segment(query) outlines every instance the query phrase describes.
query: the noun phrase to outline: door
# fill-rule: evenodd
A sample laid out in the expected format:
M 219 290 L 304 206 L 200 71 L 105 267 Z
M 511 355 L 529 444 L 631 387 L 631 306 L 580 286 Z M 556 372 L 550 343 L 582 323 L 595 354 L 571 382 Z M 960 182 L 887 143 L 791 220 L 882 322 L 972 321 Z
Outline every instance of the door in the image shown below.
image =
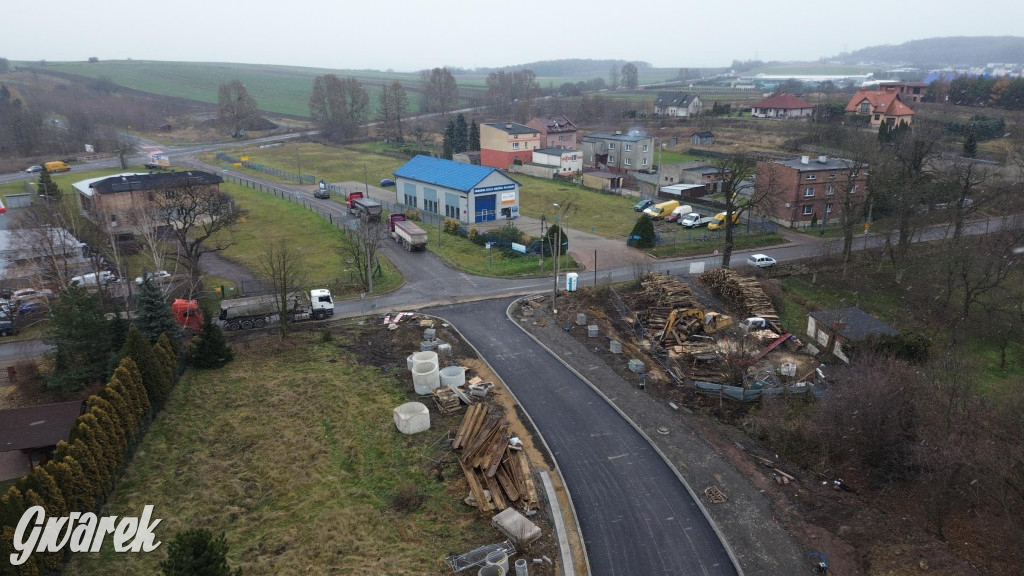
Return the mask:
M 496 219 L 495 211 L 496 201 L 496 195 L 492 194 L 491 195 L 479 196 L 475 196 L 475 222 L 491 221 Z

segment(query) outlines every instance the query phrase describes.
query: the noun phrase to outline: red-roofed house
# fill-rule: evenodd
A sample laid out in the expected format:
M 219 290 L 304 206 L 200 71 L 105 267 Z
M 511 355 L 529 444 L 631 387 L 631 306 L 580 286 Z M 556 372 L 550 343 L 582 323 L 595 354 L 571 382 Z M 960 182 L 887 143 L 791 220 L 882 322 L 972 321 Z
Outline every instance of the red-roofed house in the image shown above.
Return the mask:
M 814 105 L 800 99 L 790 94 L 780 93 L 767 98 L 757 103 L 752 106 L 752 116 L 760 118 L 808 118 L 813 115 Z
M 897 89 L 891 87 L 883 90 L 871 90 L 861 89 L 852 97 L 845 109 L 848 114 L 870 115 L 870 125 L 876 128 L 883 122 L 891 126 L 901 123 L 911 124 L 914 111 L 901 101 Z

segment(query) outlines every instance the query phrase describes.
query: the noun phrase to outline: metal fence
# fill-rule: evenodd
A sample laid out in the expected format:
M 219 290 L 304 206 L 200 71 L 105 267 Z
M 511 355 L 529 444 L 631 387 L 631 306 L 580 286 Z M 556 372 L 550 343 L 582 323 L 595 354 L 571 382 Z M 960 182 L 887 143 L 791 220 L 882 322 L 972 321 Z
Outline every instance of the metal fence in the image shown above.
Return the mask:
M 293 181 L 301 185 L 307 185 L 316 184 L 316 175 L 295 173 L 279 169 L 242 159 L 230 156 L 224 153 L 216 153 L 217 160 L 241 166 L 291 181 Z
M 668 232 L 656 231 L 656 245 L 670 245 L 694 242 L 717 242 L 723 240 L 725 235 L 724 230 L 710 230 L 706 227 L 690 228 L 685 228 L 681 226 L 674 226 L 679 229 Z M 747 236 L 773 234 L 778 231 L 778 223 L 765 219 L 751 219 L 755 221 L 741 222 L 734 226 L 733 230 L 734 236 Z

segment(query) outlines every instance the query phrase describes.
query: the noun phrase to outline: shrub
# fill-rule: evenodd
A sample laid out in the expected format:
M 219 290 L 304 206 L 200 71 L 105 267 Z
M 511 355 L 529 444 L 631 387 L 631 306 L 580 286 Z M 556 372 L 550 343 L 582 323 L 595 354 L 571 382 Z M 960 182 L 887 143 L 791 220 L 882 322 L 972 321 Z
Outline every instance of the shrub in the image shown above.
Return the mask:
M 512 242 L 521 243 L 523 242 L 524 233 L 513 224 L 511 222 L 507 222 L 495 231 L 493 234 L 498 238 Z
M 631 237 L 634 237 L 633 246 L 637 248 L 653 248 L 656 244 L 656 236 L 653 222 L 647 214 L 643 214 L 637 221 L 631 233 Z
M 450 235 L 461 236 L 461 224 L 458 220 L 451 218 L 445 218 L 443 225 L 443 231 Z
M 472 226 L 469 230 L 467 234 L 467 238 L 472 242 L 479 245 L 483 245 L 486 241 L 485 237 L 477 230 L 476 226 Z
M 405 212 L 405 216 L 407 220 L 414 221 L 421 221 L 421 217 L 419 211 L 415 209 L 407 209 Z

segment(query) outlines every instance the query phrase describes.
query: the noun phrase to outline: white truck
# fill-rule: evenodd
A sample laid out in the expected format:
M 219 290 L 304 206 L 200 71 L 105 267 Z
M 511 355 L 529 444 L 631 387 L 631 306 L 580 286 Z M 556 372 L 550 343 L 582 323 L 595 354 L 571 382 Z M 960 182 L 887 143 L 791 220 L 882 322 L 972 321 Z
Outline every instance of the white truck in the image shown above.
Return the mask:
M 696 212 L 691 212 L 684 215 L 679 219 L 679 225 L 689 228 L 693 228 L 706 225 L 713 219 L 709 216 L 703 216 Z
M 221 300 L 219 317 L 225 330 L 232 331 L 264 327 L 280 315 L 280 306 L 276 294 L 263 295 Z M 288 319 L 292 321 L 300 321 L 310 319 L 320 320 L 333 316 L 335 306 L 329 289 L 314 289 L 307 292 L 291 292 L 287 296 Z
M 170 161 L 168 156 L 161 154 L 149 154 L 147 161 L 144 165 L 146 168 L 151 170 L 156 169 L 164 170 L 170 167 Z
M 401 243 L 407 251 L 420 251 L 426 248 L 428 241 L 428 236 L 426 231 L 413 222 L 406 220 L 405 215 L 401 214 L 391 214 L 388 221 L 391 236 L 397 242 Z

